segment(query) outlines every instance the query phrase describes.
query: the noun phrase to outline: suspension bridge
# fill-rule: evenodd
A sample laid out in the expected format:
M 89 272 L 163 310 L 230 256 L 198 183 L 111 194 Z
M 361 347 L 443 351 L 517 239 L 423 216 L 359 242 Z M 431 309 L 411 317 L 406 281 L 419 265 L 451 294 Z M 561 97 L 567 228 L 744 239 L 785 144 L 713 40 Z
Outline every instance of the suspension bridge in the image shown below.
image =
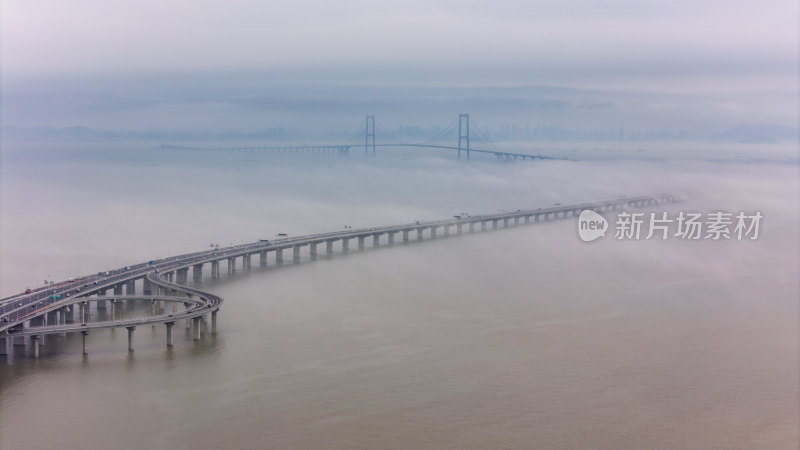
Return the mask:
M 476 134 L 470 134 L 470 114 L 459 114 L 458 118 L 429 138 L 421 142 L 409 142 L 398 138 L 376 120 L 374 115 L 367 115 L 360 128 L 354 133 L 346 144 L 336 145 L 315 145 L 245 146 L 205 148 L 162 144 L 162 150 L 199 150 L 276 153 L 285 153 L 328 156 L 349 156 L 352 149 L 363 148 L 365 156 L 376 156 L 376 148 L 415 148 L 452 151 L 457 152 L 457 159 L 469 161 L 473 153 L 495 157 L 497 161 L 531 160 L 562 160 L 566 159 L 538 154 L 519 153 L 498 149 L 473 121 L 472 126 L 477 130 Z M 386 142 L 378 143 L 376 139 L 376 123 L 382 137 L 386 137 Z M 477 148 L 471 145 L 473 139 L 485 148 Z M 363 143 L 359 142 L 363 138 Z

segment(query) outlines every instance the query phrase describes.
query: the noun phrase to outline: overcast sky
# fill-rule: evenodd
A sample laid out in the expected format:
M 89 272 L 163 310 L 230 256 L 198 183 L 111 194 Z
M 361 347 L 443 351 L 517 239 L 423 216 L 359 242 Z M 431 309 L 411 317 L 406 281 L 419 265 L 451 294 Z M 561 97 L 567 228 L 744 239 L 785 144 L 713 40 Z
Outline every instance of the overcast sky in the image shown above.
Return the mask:
M 98 96 L 132 84 L 130 80 L 205 75 L 202 91 L 223 93 L 237 76 L 267 84 L 476 87 L 556 86 L 592 90 L 659 93 L 654 109 L 671 106 L 662 96 L 695 97 L 692 108 L 708 103 L 708 115 L 740 110 L 753 110 L 752 118 L 734 114 L 730 120 L 766 121 L 791 126 L 797 119 L 798 4 L 796 0 L 716 0 L 634 1 L 630 0 L 458 1 L 337 1 L 305 0 L 288 2 L 238 1 L 69 1 L 2 1 L 0 53 L 5 104 L 3 124 L 30 125 L 31 108 L 48 116 L 30 96 L 46 87 L 53 90 L 53 80 L 80 79 L 107 80 L 110 85 L 92 84 Z

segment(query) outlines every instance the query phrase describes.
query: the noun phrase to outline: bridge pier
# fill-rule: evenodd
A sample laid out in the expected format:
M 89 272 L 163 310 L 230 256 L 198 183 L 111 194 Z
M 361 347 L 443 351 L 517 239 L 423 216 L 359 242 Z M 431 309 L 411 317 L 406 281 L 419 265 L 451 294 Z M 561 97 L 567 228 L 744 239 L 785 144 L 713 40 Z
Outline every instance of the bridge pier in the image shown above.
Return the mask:
M 462 223 L 457 223 L 456 226 L 456 233 L 460 235 L 461 233 L 462 235 Z
M 135 287 L 135 282 L 136 281 L 132 280 L 126 283 L 126 294 L 129 295 L 135 295 L 136 292 Z
M 38 335 L 33 335 L 35 336 L 32 336 L 34 351 L 34 358 L 39 358 L 40 352 L 39 348 L 40 338 L 42 338 Z
M 263 250 L 259 252 L 259 264 L 261 268 L 267 267 L 267 250 Z
M 86 317 L 88 316 L 88 305 L 86 301 L 82 301 L 84 302 L 79 303 L 79 307 L 80 321 L 81 324 L 87 323 Z
M 320 242 L 312 242 L 310 243 L 309 244 L 309 248 L 310 256 L 312 260 L 316 260 L 317 258 L 317 246 Z
M 283 263 L 283 249 L 281 248 L 277 248 L 275 251 L 276 260 L 276 264 L 278 265 L 282 265 Z
M 358 249 L 361 251 L 365 250 L 364 249 L 364 244 L 365 236 L 359 236 L 357 237 L 358 241 Z
M 133 343 L 134 330 L 137 328 L 134 326 L 128 326 L 126 328 L 128 332 L 128 351 L 130 352 L 134 352 Z
M 373 234 L 373 247 L 375 248 L 379 247 L 380 243 L 380 234 L 376 233 L 377 234 Z
M 482 221 L 480 222 L 481 226 L 481 231 L 484 232 L 487 230 L 486 223 L 487 225 L 487 221 Z
M 435 239 L 437 234 L 437 227 L 435 226 L 431 226 L 430 229 L 430 235 L 431 239 Z
M 73 309 L 68 306 L 66 306 L 60 309 L 61 313 L 62 323 L 64 324 L 69 323 L 73 323 L 74 321 L 74 313 Z
M 112 299 L 111 302 L 111 321 L 116 320 L 116 303 L 117 303 L 116 299 Z
M 211 264 L 211 275 L 212 279 L 218 279 L 220 275 L 219 272 L 219 261 L 212 261 Z
M 188 285 L 188 268 L 181 268 L 176 271 L 177 284 L 186 285 Z
M 193 340 L 197 341 L 200 340 L 200 328 L 201 324 L 200 322 L 202 318 L 203 317 L 195 317 L 192 319 L 193 325 L 193 331 L 192 329 L 193 336 Z
M 87 347 L 87 340 L 88 332 L 87 330 L 83 330 L 81 331 L 82 339 L 82 351 L 83 355 L 87 355 L 88 354 Z
M 200 283 L 202 280 L 202 274 L 203 264 L 197 264 L 193 266 L 193 282 L 196 283 Z
M 493 219 L 492 222 L 492 229 L 494 230 L 498 229 L 498 225 L 499 219 Z
M 211 332 L 213 336 L 217 334 L 217 315 L 218 309 L 211 312 L 211 320 L 212 328 Z
M 348 253 L 349 251 L 349 238 L 343 238 L 342 241 L 342 252 L 344 253 Z
M 146 295 L 152 295 L 152 289 L 151 282 L 145 277 L 143 280 L 143 294 Z
M 451 225 L 447 224 L 443 226 L 444 231 L 444 235 L 445 237 L 449 237 L 450 235 L 450 226 Z
M 332 256 L 333 252 L 333 245 L 334 241 L 332 240 L 326 240 L 326 255 L 328 256 Z
M 172 329 L 175 324 L 175 322 L 165 322 L 166 330 L 166 343 L 167 347 L 172 347 L 173 345 L 173 338 Z
M 471 222 L 473 221 L 469 222 L 469 233 L 474 233 L 475 231 L 475 223 L 477 222 Z
M 508 228 L 509 227 L 510 219 L 507 217 L 503 219 L 503 224 L 504 228 Z
M 417 241 L 421 241 L 423 238 L 423 230 L 422 228 L 418 228 L 416 229 L 417 233 Z
M 408 243 L 409 241 L 409 230 L 405 229 L 406 230 L 402 230 L 402 237 L 403 243 Z
M 249 254 L 246 254 L 242 255 L 242 265 L 243 271 L 247 271 L 251 270 L 251 255 Z
M 393 231 L 389 231 L 387 234 L 387 239 L 388 245 L 393 245 L 394 243 L 394 238 L 395 232 Z
M 122 284 L 116 284 L 113 289 L 114 295 L 119 296 L 123 295 L 123 288 Z
M 293 264 L 297 264 L 300 263 L 300 253 L 301 245 L 293 245 Z

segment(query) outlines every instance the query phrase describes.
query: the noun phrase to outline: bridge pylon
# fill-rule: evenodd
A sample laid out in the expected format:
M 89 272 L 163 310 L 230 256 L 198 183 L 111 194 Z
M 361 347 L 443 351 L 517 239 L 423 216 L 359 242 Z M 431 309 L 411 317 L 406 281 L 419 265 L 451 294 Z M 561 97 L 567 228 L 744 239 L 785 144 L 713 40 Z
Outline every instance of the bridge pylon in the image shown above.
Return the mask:
M 375 156 L 375 115 L 366 115 L 365 134 L 365 156 L 369 155 L 368 154 L 368 150 L 371 146 L 372 156 Z
M 458 128 L 459 132 L 458 141 L 458 159 L 461 160 L 461 154 L 462 150 L 466 150 L 466 159 L 470 161 L 470 147 L 469 140 L 470 142 L 469 131 L 469 114 L 459 114 L 459 123 Z

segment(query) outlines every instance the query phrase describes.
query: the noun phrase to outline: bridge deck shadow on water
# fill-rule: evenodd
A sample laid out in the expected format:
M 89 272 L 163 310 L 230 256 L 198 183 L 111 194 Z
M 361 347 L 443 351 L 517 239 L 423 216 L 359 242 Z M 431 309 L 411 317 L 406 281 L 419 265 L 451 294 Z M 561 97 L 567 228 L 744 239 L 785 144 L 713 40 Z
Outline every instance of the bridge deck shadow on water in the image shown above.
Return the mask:
M 63 282 L 0 300 L 0 354 L 15 355 L 14 346 L 22 346 L 36 357 L 46 336 L 79 333 L 82 337 L 83 354 L 88 354 L 88 335 L 94 330 L 126 328 L 128 333 L 128 351 L 134 351 L 133 336 L 137 326 L 163 324 L 166 328 L 166 344 L 168 348 L 173 346 L 173 326 L 182 320 L 194 341 L 200 341 L 202 334 L 217 334 L 217 314 L 223 302 L 222 298 L 200 289 L 204 278 L 220 279 L 222 266 L 229 276 L 239 270 L 250 272 L 255 255 L 261 268 L 298 264 L 303 260 L 315 260 L 321 255 L 327 257 L 366 249 L 370 242 L 373 249 L 440 238 L 576 217 L 585 209 L 600 213 L 682 201 L 670 193 L 597 202 L 470 216 L 455 216 L 451 219 L 356 229 L 254 242 L 230 247 L 218 248 L 160 259 Z M 122 317 L 119 310 L 132 303 L 149 305 L 150 313 L 139 317 Z M 355 241 L 355 248 L 350 248 L 351 241 Z

